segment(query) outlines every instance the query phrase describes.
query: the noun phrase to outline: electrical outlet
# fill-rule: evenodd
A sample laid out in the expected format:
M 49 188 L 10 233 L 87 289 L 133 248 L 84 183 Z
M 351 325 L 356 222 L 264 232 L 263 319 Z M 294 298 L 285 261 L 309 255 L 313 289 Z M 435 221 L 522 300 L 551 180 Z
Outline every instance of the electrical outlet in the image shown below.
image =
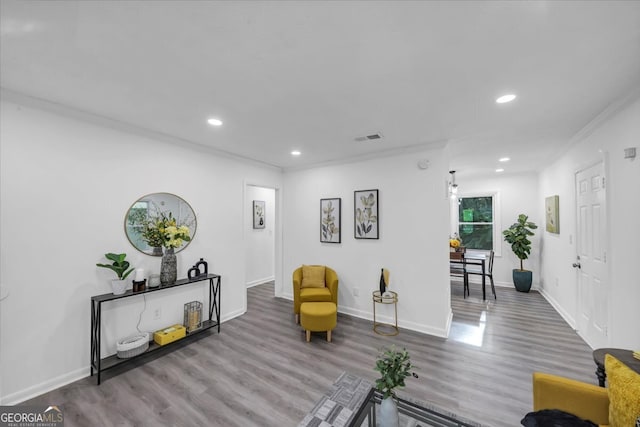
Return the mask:
M 353 291 L 353 295 L 357 297 L 358 295 L 359 297 L 359 288 L 354 288 Z
M 161 318 L 161 310 L 160 308 L 156 308 L 154 312 L 154 320 L 160 320 Z

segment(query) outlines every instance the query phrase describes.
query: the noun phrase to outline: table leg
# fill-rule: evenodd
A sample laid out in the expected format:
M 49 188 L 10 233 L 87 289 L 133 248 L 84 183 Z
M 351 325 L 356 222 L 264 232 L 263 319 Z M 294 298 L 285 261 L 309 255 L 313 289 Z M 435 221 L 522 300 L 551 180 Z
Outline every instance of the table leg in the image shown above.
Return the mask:
M 373 302 L 373 326 L 374 332 L 376 329 L 376 305 L 374 300 Z
M 482 260 L 482 286 L 483 296 L 483 300 L 486 300 L 486 291 L 485 287 L 486 283 L 485 268 L 485 262 L 486 261 Z
M 597 368 L 596 372 L 595 372 L 598 379 L 599 385 L 601 387 L 605 387 L 606 375 L 604 368 L 598 365 Z

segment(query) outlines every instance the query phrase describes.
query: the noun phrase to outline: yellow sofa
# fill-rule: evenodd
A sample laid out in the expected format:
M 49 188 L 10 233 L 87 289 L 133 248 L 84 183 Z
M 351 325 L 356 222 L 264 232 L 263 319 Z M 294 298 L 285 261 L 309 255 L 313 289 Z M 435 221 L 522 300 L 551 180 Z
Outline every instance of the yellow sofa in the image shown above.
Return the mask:
M 605 366 L 609 387 L 605 388 L 590 384 L 554 375 L 537 372 L 533 374 L 533 410 L 557 409 L 590 421 L 601 426 L 622 427 L 633 427 L 640 416 L 640 374 L 635 372 L 611 355 L 607 354 L 605 358 Z
M 296 323 L 299 323 L 300 305 L 305 302 L 333 302 L 337 308 L 338 300 L 338 277 L 336 272 L 332 269 L 326 266 L 310 265 L 304 265 L 293 271 L 293 288 L 294 304 L 293 308 L 296 319 Z M 324 269 L 324 282 L 313 286 L 306 286 L 303 282 L 303 271 L 313 273 L 319 271 L 319 269 Z

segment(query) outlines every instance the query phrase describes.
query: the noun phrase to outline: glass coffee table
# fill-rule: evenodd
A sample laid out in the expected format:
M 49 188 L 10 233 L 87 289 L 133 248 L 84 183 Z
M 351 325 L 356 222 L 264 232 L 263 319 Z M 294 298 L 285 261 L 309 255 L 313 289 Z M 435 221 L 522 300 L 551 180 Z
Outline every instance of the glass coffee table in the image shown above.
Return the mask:
M 419 404 L 398 397 L 397 403 L 400 421 L 399 426 L 404 427 L 482 427 L 482 425 L 465 419 L 453 414 L 423 403 Z M 377 423 L 376 419 L 379 411 L 382 394 L 373 387 L 347 426 L 352 427 L 377 427 Z

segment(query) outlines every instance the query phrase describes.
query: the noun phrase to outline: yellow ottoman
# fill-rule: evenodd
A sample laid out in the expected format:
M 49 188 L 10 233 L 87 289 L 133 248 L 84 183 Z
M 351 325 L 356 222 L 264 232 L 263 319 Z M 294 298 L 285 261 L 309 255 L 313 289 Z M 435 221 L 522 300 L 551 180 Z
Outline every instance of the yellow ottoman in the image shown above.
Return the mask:
M 311 336 L 311 332 L 326 331 L 327 333 L 327 341 L 331 343 L 331 332 L 335 327 L 337 323 L 337 311 L 336 304 L 332 302 L 307 302 L 300 305 L 300 323 L 302 327 L 306 332 L 306 341 L 310 342 Z

